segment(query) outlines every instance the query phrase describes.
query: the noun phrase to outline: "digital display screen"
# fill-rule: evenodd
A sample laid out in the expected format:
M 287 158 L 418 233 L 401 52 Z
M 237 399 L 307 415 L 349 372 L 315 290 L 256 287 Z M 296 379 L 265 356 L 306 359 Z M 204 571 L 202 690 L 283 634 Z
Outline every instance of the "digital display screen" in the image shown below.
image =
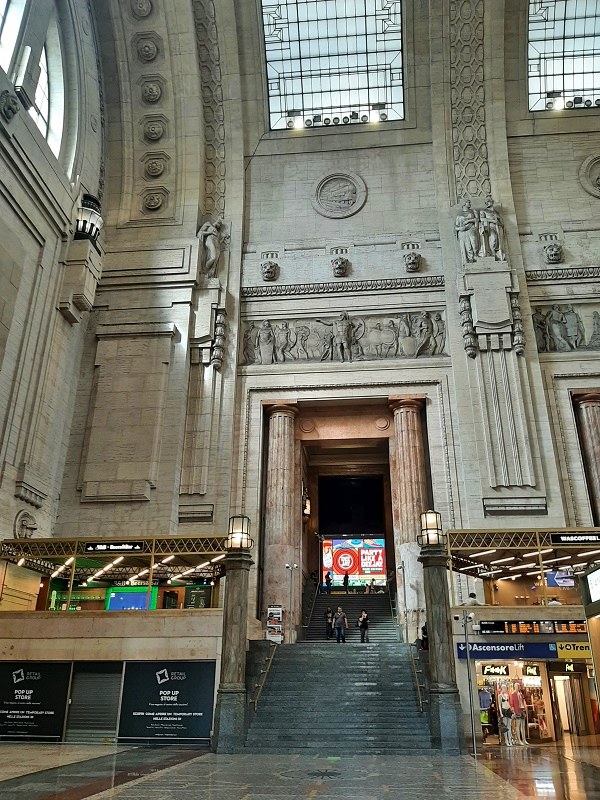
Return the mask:
M 571 572 L 560 571 L 548 572 L 546 574 L 546 583 L 549 588 L 571 588 L 575 587 L 575 579 Z
M 554 632 L 553 622 L 549 621 L 521 621 L 517 622 L 505 622 L 505 633 L 522 635 L 535 634 L 553 634 Z
M 111 590 L 106 592 L 105 609 L 111 611 L 156 609 L 158 591 L 158 587 L 152 587 L 150 595 L 150 603 L 147 607 L 147 586 L 142 587 L 135 587 Z
M 587 581 L 590 598 L 590 602 L 595 602 L 600 600 L 600 569 L 596 570 L 587 576 Z
M 558 634 L 583 634 L 587 633 L 587 624 L 584 620 L 572 621 L 516 621 L 495 620 L 491 621 L 480 621 L 480 634 L 509 634 L 513 635 Z
M 348 572 L 350 584 L 370 583 L 373 578 L 377 585 L 385 584 L 386 572 L 385 540 L 377 538 L 365 538 L 363 539 L 324 539 L 322 543 L 322 582 L 325 582 L 326 573 L 331 572 L 334 585 L 342 584 L 345 572 Z
M 554 624 L 556 634 L 586 634 L 588 631 L 587 623 L 584 621 L 555 621 Z

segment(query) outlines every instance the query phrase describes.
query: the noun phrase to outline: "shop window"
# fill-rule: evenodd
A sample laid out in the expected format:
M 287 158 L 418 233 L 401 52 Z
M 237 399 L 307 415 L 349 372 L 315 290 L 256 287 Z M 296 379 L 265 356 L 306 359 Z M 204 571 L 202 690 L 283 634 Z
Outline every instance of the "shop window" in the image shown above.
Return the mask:
M 528 71 L 529 107 L 530 111 L 573 109 L 585 110 L 600 107 L 600 0 L 530 0 L 528 22 Z
M 323 3 L 312 0 L 262 0 L 270 129 L 331 127 L 362 123 L 375 123 L 404 119 L 402 44 L 402 0 L 388 0 L 384 3 L 373 0 L 329 0 Z

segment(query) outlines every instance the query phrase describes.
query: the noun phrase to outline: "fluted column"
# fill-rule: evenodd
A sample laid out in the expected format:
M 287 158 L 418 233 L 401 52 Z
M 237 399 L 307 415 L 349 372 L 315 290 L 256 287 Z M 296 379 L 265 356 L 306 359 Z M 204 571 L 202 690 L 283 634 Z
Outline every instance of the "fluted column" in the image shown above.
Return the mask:
M 269 409 L 267 472 L 266 477 L 266 499 L 264 533 L 263 610 L 270 604 L 280 604 L 287 610 L 286 641 L 295 642 L 295 626 L 298 617 L 297 600 L 291 582 L 295 579 L 294 570 L 286 570 L 285 564 L 298 563 L 301 525 L 301 499 L 296 497 L 295 484 L 295 445 L 294 422 L 297 411 L 293 406 L 277 405 Z
M 595 525 L 600 524 L 600 391 L 592 391 L 574 397 L 579 411 L 579 430 L 589 490 Z
M 419 562 L 419 547 L 415 539 L 420 530 L 420 514 L 427 509 L 427 477 L 425 465 L 425 447 L 421 417 L 424 397 L 408 397 L 391 398 L 390 407 L 394 414 L 396 454 L 392 475 L 393 491 L 394 544 L 397 570 L 398 606 L 404 614 L 405 623 L 403 630 L 407 629 L 408 641 L 414 641 L 420 634 L 420 627 L 425 621 L 425 605 L 422 568 Z

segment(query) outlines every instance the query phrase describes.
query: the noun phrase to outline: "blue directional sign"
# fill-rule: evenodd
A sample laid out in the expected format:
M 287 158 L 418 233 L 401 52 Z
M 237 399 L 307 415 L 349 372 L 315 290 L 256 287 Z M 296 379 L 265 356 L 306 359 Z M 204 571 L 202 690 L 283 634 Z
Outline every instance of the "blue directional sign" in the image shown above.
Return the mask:
M 529 660 L 552 659 L 558 659 L 556 643 L 552 642 L 482 642 L 470 642 L 469 647 L 469 654 L 471 659 L 493 659 L 497 660 L 508 659 L 525 659 Z M 458 643 L 457 648 L 458 659 L 467 659 L 467 653 L 465 643 Z

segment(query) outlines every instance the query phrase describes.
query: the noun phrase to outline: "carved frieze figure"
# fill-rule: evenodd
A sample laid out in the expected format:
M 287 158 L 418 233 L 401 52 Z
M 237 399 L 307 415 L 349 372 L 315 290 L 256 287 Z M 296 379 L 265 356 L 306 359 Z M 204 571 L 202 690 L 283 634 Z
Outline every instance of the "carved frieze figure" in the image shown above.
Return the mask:
M 439 355 L 444 353 L 446 333 L 446 328 L 445 323 L 440 312 L 436 312 L 433 317 L 432 326 L 433 324 L 433 331 L 432 333 L 434 342 L 434 346 L 432 351 L 432 355 Z
M 569 351 L 571 348 L 566 338 L 566 319 L 561 310 L 559 305 L 555 304 L 549 312 L 546 317 L 550 349 L 557 351 Z
M 272 261 L 266 261 L 261 264 L 261 269 L 262 277 L 264 281 L 273 281 L 277 280 L 278 275 L 279 271 L 279 266 L 276 262 Z
M 549 351 L 549 336 L 546 316 L 539 308 L 535 308 L 532 317 L 533 324 L 535 333 L 538 352 L 543 353 Z
M 492 256 L 499 261 L 504 261 L 506 258 L 504 244 L 504 225 L 501 217 L 494 208 L 494 202 L 492 196 L 488 195 L 485 200 L 485 207 L 479 211 L 479 225 L 480 243 L 479 254 L 481 257 Z
M 291 330 L 287 321 L 283 321 L 280 325 L 274 327 L 275 341 L 275 361 L 280 362 L 284 362 L 287 358 L 294 359 L 294 355 L 290 352 L 296 343 L 296 338 Z
M 470 199 L 466 198 L 463 203 L 460 213 L 456 216 L 455 229 L 457 234 L 461 256 L 463 263 L 474 263 L 479 249 L 479 217 L 477 212 L 473 210 Z
M 555 264 L 562 263 L 563 259 L 563 254 L 562 245 L 556 241 L 552 241 L 543 247 L 543 251 L 545 262 L 548 264 Z
M 589 347 L 595 349 L 600 349 L 600 313 L 597 311 L 593 311 L 592 322 L 593 326 L 592 335 L 588 344 Z
M 431 318 L 428 312 L 424 311 L 419 314 L 416 323 L 416 330 L 418 343 L 415 353 L 415 358 L 424 354 L 431 354 L 435 343 L 433 336 L 433 326 Z
M 10 122 L 19 111 L 20 108 L 18 98 L 13 94 L 7 90 L 5 90 L 0 93 L 0 113 L 7 122 Z
M 224 222 L 219 218 L 213 223 L 206 221 L 197 233 L 197 237 L 200 241 L 201 247 L 201 272 L 209 278 L 216 278 L 224 234 L 223 228 Z
M 255 363 L 256 357 L 256 346 L 257 330 L 255 327 L 254 322 L 251 322 L 245 332 L 243 338 L 243 351 L 244 359 L 246 364 L 251 364 Z
M 339 256 L 331 260 L 331 265 L 333 272 L 334 277 L 346 277 L 350 266 L 350 261 L 344 257 Z
M 317 321 L 323 325 L 332 328 L 333 340 L 339 361 L 352 361 L 352 344 L 354 337 L 354 328 L 347 312 L 342 312 L 339 317 L 332 322 L 329 322 L 318 319 Z
M 409 272 L 415 272 L 419 270 L 421 265 L 422 258 L 419 252 L 412 251 L 405 254 L 403 258 L 405 263 L 406 271 Z
M 275 335 L 269 320 L 264 320 L 262 323 L 257 335 L 257 352 L 259 363 L 264 365 L 274 363 L 275 359 Z
M 574 350 L 585 344 L 585 332 L 582 320 L 579 314 L 575 312 L 572 305 L 568 304 L 565 309 L 564 315 L 566 323 L 566 338 L 570 346 Z

